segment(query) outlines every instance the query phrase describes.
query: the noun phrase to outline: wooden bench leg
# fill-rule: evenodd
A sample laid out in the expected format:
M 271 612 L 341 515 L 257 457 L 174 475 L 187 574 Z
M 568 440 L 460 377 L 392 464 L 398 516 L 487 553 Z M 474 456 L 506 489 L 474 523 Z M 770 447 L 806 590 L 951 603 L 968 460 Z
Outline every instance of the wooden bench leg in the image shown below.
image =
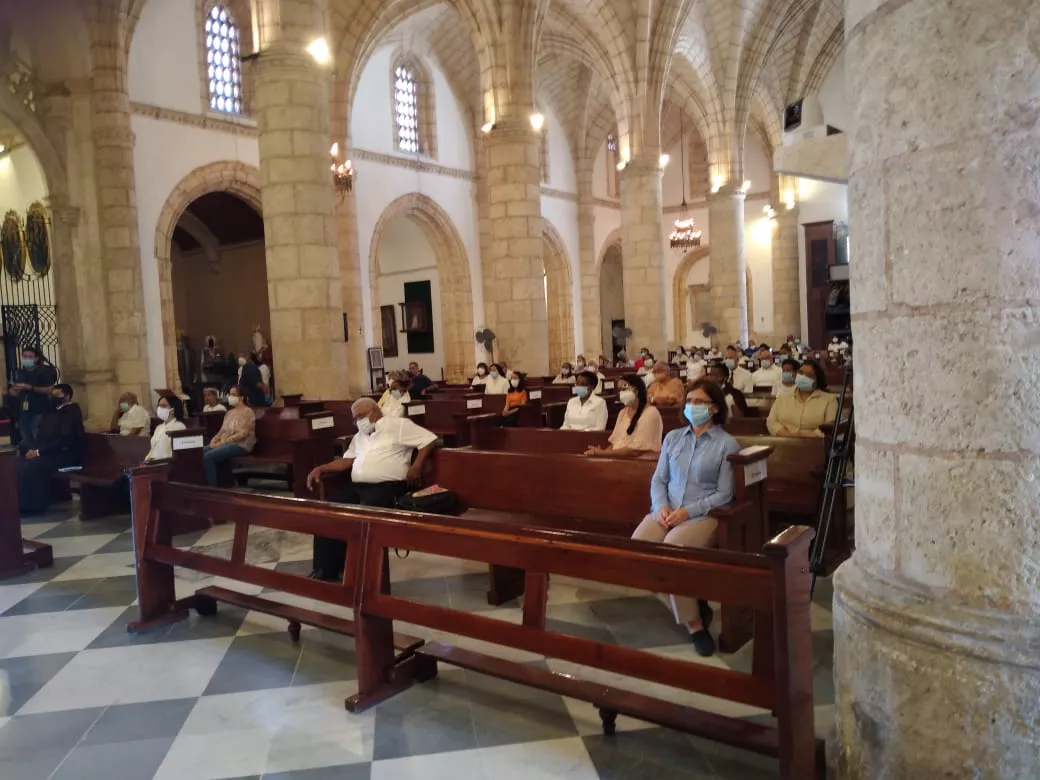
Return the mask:
M 490 564 L 489 569 L 489 590 L 487 594 L 488 604 L 492 606 L 500 606 L 522 596 L 525 589 L 525 570 L 517 568 Z
M 125 511 L 125 508 L 121 506 L 120 495 L 120 486 L 103 486 L 84 484 L 80 483 L 80 518 L 85 521 L 98 519 Z
M 720 651 L 727 654 L 735 652 L 752 639 L 753 621 L 753 612 L 746 608 L 739 608 L 723 604 L 722 609 L 721 626 L 718 641 L 718 646 Z

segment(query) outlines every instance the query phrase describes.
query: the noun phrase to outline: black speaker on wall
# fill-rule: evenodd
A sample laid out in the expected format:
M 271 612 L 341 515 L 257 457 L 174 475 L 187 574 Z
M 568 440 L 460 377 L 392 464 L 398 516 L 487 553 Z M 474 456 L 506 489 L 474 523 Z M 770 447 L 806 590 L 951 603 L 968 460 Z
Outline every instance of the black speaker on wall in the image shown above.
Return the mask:
M 802 110 L 803 100 L 801 99 L 788 105 L 785 110 L 784 115 L 784 131 L 786 132 L 797 129 L 801 125 L 802 117 Z

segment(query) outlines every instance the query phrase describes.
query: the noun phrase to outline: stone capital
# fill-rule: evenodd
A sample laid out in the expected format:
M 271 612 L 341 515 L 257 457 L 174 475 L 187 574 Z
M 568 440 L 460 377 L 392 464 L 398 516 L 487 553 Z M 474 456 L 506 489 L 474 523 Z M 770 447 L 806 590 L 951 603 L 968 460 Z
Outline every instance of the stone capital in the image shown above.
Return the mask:
M 315 80 L 330 80 L 331 72 L 328 68 L 318 64 L 311 55 L 297 45 L 290 42 L 275 41 L 257 53 L 253 66 L 254 78 L 258 81 L 277 80 L 283 76 L 296 81 L 302 77 Z
M 540 134 L 533 129 L 528 118 L 516 117 L 508 117 L 497 120 L 488 132 L 482 134 L 485 146 L 489 146 L 501 143 L 540 143 Z

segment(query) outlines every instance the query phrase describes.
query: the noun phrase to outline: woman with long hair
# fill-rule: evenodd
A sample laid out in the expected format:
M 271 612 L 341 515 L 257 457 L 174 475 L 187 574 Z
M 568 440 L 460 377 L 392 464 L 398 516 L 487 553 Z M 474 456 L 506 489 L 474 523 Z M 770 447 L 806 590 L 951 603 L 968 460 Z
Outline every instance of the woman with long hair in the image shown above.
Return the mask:
M 625 374 L 617 383 L 618 395 L 623 407 L 619 414 L 607 447 L 590 447 L 585 454 L 592 457 L 630 458 L 639 456 L 649 452 L 660 452 L 663 432 L 663 422 L 659 412 L 647 401 L 647 388 L 641 377 L 636 374 Z

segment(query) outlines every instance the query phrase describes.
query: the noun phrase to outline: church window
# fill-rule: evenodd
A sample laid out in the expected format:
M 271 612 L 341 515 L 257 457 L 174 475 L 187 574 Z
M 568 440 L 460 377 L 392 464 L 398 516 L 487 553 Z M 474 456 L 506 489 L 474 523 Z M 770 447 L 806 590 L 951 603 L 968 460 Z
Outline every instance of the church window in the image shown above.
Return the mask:
M 204 26 L 209 105 L 211 110 L 232 114 L 243 114 L 243 89 L 240 53 L 240 38 L 239 29 L 228 9 L 220 5 L 216 5 L 207 13 Z
M 612 132 L 607 135 L 606 144 L 606 173 L 607 193 L 608 197 L 616 198 L 620 196 L 620 176 L 617 167 L 619 159 L 618 150 L 618 143 L 616 133 Z
M 394 70 L 395 83 L 394 87 L 395 109 L 396 142 L 398 150 L 408 153 L 417 154 L 424 151 L 420 133 L 419 91 L 414 71 L 408 65 L 398 65 Z

